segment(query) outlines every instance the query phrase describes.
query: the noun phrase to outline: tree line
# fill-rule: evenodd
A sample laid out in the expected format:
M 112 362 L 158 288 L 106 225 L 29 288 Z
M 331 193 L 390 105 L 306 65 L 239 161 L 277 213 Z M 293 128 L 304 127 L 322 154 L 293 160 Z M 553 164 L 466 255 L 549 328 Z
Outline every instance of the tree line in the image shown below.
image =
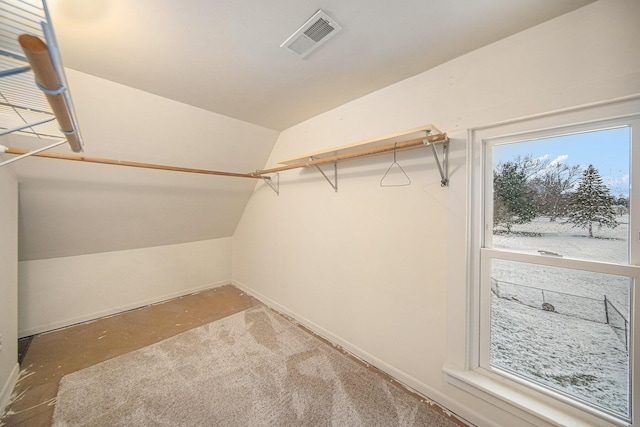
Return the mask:
M 550 161 L 544 158 L 534 158 L 530 155 L 518 156 L 511 161 L 497 163 L 493 173 L 493 192 L 494 202 L 493 223 L 494 229 L 500 228 L 510 234 L 513 225 L 527 223 L 540 216 L 546 216 L 553 222 L 560 220 L 570 223 L 575 227 L 587 229 L 589 237 L 593 237 L 593 226 L 615 228 L 618 224 L 615 215 L 628 211 L 629 199 L 621 195 L 617 198 L 611 195 L 600 174 L 594 166 L 590 165 L 584 170 L 578 165 L 571 166 L 559 161 Z

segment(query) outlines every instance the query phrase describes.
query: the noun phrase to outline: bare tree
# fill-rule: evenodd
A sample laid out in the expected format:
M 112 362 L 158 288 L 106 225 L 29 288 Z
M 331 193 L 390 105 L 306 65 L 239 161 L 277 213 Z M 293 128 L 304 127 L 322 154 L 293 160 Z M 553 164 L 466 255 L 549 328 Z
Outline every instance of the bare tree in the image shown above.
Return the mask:
M 532 179 L 539 174 L 549 166 L 550 162 L 547 157 L 542 157 L 534 158 L 531 154 L 527 154 L 523 156 L 519 155 L 514 158 L 511 163 L 517 165 L 518 169 L 522 174 L 527 181 Z
M 570 194 L 578 180 L 581 174 L 580 166 L 576 165 L 572 166 L 567 165 L 561 162 L 551 162 L 533 179 L 533 183 L 539 193 L 539 198 L 538 205 L 540 213 L 548 216 L 551 222 L 555 222 L 556 218 L 566 216 L 568 212 Z

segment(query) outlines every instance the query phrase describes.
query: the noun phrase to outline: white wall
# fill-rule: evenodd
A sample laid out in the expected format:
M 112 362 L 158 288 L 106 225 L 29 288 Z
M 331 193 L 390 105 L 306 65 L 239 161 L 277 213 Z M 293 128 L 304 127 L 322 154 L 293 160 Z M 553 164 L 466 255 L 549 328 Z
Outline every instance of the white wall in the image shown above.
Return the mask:
M 18 187 L 16 179 L 9 167 L 0 167 L 0 337 L 0 415 L 2 414 L 12 391 L 19 370 L 17 353 L 18 325 L 17 305 L 18 293 L 18 275 L 17 270 L 18 248 L 17 224 L 18 220 Z
M 14 168 L 20 183 L 20 209 L 19 260 L 53 258 L 174 244 L 232 236 L 238 221 L 255 185 L 255 179 L 245 179 L 34 158 L 30 158 L 16 163 Z M 66 70 L 85 145 L 85 156 L 183 167 L 238 172 L 251 172 L 263 166 L 278 135 L 276 131 L 214 113 L 129 87 L 72 70 Z M 30 148 L 46 145 L 44 141 L 13 134 L 3 138 L 3 145 Z M 54 150 L 69 153 L 69 149 L 65 146 Z
M 529 425 L 525 422 L 444 382 L 441 368 L 445 362 L 463 367 L 465 362 L 466 198 L 465 153 L 466 129 L 640 93 L 640 57 L 638 53 L 640 2 L 604 0 L 464 56 L 439 67 L 339 107 L 281 133 L 266 167 L 282 159 L 433 123 L 452 136 L 451 187 L 441 189 L 436 169 L 426 150 L 400 153 L 398 160 L 414 180 L 410 187 L 378 188 L 378 184 L 391 158 L 370 158 L 340 164 L 339 193 L 335 193 L 315 170 L 296 170 L 281 173 L 280 197 L 259 183 L 233 236 L 233 279 L 240 286 L 422 392 L 479 425 Z
M 58 258 L 19 262 L 20 285 L 19 290 L 19 336 L 26 336 L 96 318 L 209 288 L 229 283 L 231 278 L 231 237 L 180 244 Z
M 229 282 L 231 278 L 231 237 L 257 180 L 32 158 L 13 164 L 19 183 L 19 332 L 23 336 L 91 319 Z M 276 131 L 211 112 L 72 70 L 66 70 L 84 139 L 86 156 L 138 162 L 237 172 L 250 172 L 263 166 L 278 135 Z M 3 145 L 31 148 L 45 145 L 42 140 L 13 134 L 3 138 Z M 57 151 L 69 152 L 65 146 Z

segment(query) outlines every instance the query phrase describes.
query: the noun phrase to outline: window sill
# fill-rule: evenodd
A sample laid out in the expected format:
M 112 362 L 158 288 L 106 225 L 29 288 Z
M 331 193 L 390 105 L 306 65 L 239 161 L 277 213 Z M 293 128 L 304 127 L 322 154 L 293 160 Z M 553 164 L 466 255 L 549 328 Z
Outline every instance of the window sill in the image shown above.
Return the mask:
M 494 375 L 489 375 L 473 370 L 462 370 L 447 366 L 443 366 L 444 377 L 448 383 L 500 408 L 534 425 L 567 426 L 593 426 L 612 427 L 629 426 L 629 424 L 604 414 L 597 416 L 561 401 L 526 388 L 510 381 Z

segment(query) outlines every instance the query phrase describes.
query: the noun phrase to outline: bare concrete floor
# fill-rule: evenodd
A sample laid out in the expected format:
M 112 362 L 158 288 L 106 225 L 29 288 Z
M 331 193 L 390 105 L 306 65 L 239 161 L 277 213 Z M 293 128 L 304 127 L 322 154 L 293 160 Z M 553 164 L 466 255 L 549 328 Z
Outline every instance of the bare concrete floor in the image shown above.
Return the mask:
M 63 376 L 129 352 L 145 347 L 186 331 L 237 313 L 261 303 L 231 285 L 227 285 L 101 319 L 34 336 L 22 360 L 20 376 L 4 418 L 0 419 L 0 426 L 21 426 L 38 427 L 51 425 L 59 382 Z M 372 367 L 368 368 L 389 381 L 393 381 L 391 377 Z M 459 426 L 468 425 L 454 417 L 448 417 Z M 435 411 L 443 413 L 440 407 L 432 406 Z

